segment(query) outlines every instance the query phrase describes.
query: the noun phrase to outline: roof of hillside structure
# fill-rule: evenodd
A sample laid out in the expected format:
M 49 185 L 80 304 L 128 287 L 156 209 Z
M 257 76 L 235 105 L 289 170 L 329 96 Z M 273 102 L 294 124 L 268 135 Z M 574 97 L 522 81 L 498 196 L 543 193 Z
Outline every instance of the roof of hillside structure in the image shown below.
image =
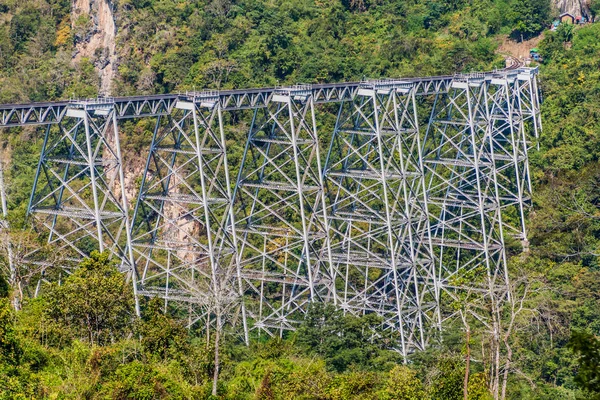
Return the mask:
M 559 18 L 562 18 L 564 16 L 569 16 L 574 19 L 575 17 L 571 14 L 567 12 L 561 14 L 560 13 Z

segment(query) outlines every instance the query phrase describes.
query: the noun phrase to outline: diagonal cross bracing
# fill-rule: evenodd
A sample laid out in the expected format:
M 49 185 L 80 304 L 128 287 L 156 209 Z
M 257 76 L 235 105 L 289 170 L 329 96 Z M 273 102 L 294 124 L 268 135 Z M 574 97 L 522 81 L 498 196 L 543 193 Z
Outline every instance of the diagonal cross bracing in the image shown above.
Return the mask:
M 250 335 L 263 334 L 275 336 L 297 327 L 311 302 L 328 302 L 353 315 L 378 314 L 385 328 L 399 333 L 398 350 L 405 355 L 424 346 L 452 313 L 447 307 L 464 289 L 482 293 L 507 284 L 505 239 L 514 237 L 527 246 L 526 218 L 531 202 L 531 182 L 527 154 L 536 145 L 541 129 L 536 69 L 522 68 L 481 74 L 195 93 L 24 105 L 0 106 L 0 126 L 47 124 L 46 134 L 29 209 L 37 228 L 62 255 L 62 263 L 67 269 L 94 249 L 105 250 L 122 260 L 121 269 L 130 273 L 137 296 L 160 296 L 166 306 L 188 316 L 188 324 L 231 324 L 248 343 Z M 153 118 L 154 130 L 136 197 L 126 199 L 123 165 L 130 155 L 120 155 L 118 121 L 129 118 Z M 231 143 L 239 129 L 249 130 L 243 151 Z M 46 272 L 40 281 L 52 279 L 52 263 L 31 257 Z M 465 283 L 465 277 L 483 277 L 480 284 Z
M 113 99 L 103 99 L 99 101 L 72 102 L 65 106 L 64 115 L 54 129 L 47 128 L 27 213 L 34 216 L 34 224 L 43 227 L 42 231 L 58 258 L 58 263 L 69 271 L 74 262 L 93 250 L 106 251 L 121 260 L 121 271 L 131 273 L 134 262 L 130 248 L 130 218 L 125 194 L 123 165 Z M 46 276 L 46 267 L 41 273 Z
M 300 86 L 274 91 L 267 107 L 255 110 L 249 136 L 238 177 L 236 192 L 236 227 L 241 241 L 240 252 L 241 271 L 245 283 L 246 303 L 255 327 L 272 335 L 293 327 L 299 322 L 308 303 L 312 301 L 336 301 L 336 293 L 330 273 L 331 261 L 323 182 L 318 136 L 316 129 L 314 98 L 310 87 Z M 270 273 L 282 277 L 277 281 L 271 281 L 266 285 Z

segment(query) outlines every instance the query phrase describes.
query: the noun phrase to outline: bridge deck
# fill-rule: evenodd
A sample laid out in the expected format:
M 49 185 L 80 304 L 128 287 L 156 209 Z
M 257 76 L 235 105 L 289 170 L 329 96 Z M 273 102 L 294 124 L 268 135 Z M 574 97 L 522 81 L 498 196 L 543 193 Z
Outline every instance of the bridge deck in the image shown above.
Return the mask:
M 452 82 L 468 80 L 486 80 L 494 84 L 501 84 L 503 79 L 524 79 L 537 73 L 537 68 L 520 68 L 495 71 L 480 74 L 390 79 L 386 80 L 363 82 L 350 82 L 306 85 L 305 90 L 310 91 L 316 104 L 345 101 L 355 97 L 360 87 L 371 86 L 388 87 L 392 84 L 417 85 L 416 93 L 420 95 L 434 94 L 448 91 L 451 86 Z M 59 123 L 67 110 L 71 105 L 86 103 L 86 100 L 64 100 L 48 102 L 37 102 L 18 104 L 0 104 L 0 128 L 30 125 L 45 125 Z M 193 94 L 165 94 L 119 97 L 111 98 L 107 104 L 114 104 L 118 119 L 147 117 L 170 114 L 179 99 L 193 97 Z M 203 93 L 211 97 L 212 101 L 220 100 L 223 110 L 238 110 L 265 107 L 275 93 L 283 88 L 270 87 L 213 91 Z

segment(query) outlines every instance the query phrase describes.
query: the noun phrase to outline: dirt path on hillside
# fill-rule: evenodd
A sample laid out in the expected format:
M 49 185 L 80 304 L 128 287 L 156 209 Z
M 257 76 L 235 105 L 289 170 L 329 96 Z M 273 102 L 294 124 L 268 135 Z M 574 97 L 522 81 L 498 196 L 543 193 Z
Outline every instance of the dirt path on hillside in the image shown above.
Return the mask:
M 521 42 L 517 42 L 512 40 L 506 36 L 502 37 L 498 48 L 497 53 L 506 56 L 504 57 L 510 56 L 523 61 L 528 58 L 530 54 L 530 50 L 538 46 L 540 42 L 544 37 L 544 32 L 538 36 L 529 40 Z

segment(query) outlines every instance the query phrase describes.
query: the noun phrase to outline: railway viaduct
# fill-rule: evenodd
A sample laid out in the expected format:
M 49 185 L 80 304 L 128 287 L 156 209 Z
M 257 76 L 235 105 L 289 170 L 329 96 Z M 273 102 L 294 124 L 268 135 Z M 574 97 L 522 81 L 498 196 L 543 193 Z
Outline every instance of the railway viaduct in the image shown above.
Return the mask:
M 426 346 L 432 331 L 440 329 L 453 312 L 446 306 L 462 289 L 489 294 L 508 282 L 506 241 L 516 239 L 527 245 L 526 217 L 530 206 L 531 188 L 528 154 L 542 131 L 536 69 L 521 67 L 506 70 L 462 75 L 266 88 L 9 105 L 0 105 L 0 127 L 43 126 L 44 139 L 28 208 L 28 222 L 58 257 L 52 260 L 33 251 L 27 258 L 36 277 L 29 282 L 34 295 L 44 283 L 68 272 L 93 249 L 109 252 L 128 276 L 137 300 L 144 296 L 162 297 L 166 306 L 186 315 L 190 324 L 231 324 L 247 342 L 252 334 L 281 335 L 297 326 L 311 302 L 327 302 L 356 315 L 374 313 L 381 316 L 383 327 L 398 333 L 398 349 L 404 354 Z M 145 154 L 146 166 L 137 180 L 135 198 L 125 192 L 126 158 L 120 144 L 124 120 L 145 118 L 153 122 L 154 132 Z M 240 129 L 248 130 L 244 143 L 231 142 Z

